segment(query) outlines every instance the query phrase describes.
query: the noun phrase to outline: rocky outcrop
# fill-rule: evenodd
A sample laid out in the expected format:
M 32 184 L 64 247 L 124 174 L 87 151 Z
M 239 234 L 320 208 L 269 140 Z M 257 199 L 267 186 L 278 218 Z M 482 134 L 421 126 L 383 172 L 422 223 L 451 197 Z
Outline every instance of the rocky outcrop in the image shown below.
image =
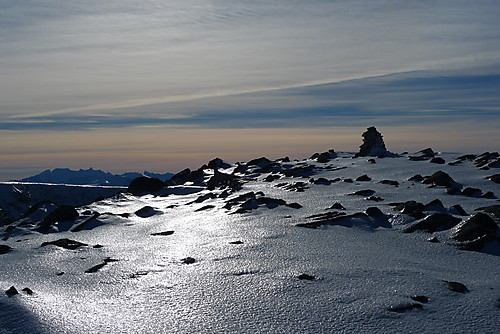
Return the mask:
M 130 194 L 137 196 L 154 193 L 159 191 L 165 187 L 165 183 L 159 179 L 155 178 L 145 177 L 138 177 L 131 182 L 127 190 Z
M 479 251 L 484 247 L 486 243 L 497 240 L 498 243 L 497 235 L 499 234 L 499 227 L 491 217 L 484 213 L 476 213 L 468 219 L 457 226 L 452 238 L 453 239 L 462 243 L 457 244 L 461 249 Z
M 373 156 L 382 157 L 391 157 L 396 155 L 387 150 L 384 142 L 381 133 L 377 131 L 375 127 L 370 127 L 362 134 L 363 142 L 358 153 L 354 156 L 357 157 Z
M 461 222 L 461 219 L 445 213 L 434 213 L 427 216 L 408 228 L 403 232 L 407 233 L 411 233 L 418 230 L 427 232 L 432 233 L 438 231 L 443 231 L 452 228 Z

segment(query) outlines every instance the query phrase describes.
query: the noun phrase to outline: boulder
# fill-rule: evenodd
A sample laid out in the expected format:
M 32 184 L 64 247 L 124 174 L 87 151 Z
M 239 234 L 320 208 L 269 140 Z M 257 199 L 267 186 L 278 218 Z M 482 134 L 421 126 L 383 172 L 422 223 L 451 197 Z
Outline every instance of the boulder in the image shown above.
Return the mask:
M 208 168 L 216 170 L 216 169 L 223 168 L 229 168 L 230 166 L 229 164 L 225 163 L 222 159 L 218 158 L 217 158 L 210 160 L 207 166 L 208 166 Z
M 0 245 L 0 254 L 5 254 L 13 250 L 12 249 L 10 246 L 4 245 Z
M 127 191 L 133 195 L 137 196 L 154 193 L 159 191 L 165 187 L 165 183 L 159 179 L 155 178 L 146 177 L 142 176 L 144 177 L 139 177 L 133 180 L 128 187 Z
M 430 233 L 447 230 L 452 228 L 461 222 L 461 219 L 446 213 L 434 213 L 427 216 L 408 228 L 403 232 L 407 233 L 411 233 L 418 230 L 423 231 Z
M 452 238 L 453 239 L 463 243 L 457 244 L 460 248 L 468 250 L 480 251 L 486 243 L 496 240 L 499 229 L 498 225 L 495 222 L 490 216 L 484 213 L 476 213 L 468 219 L 457 226 Z
M 370 127 L 362 134 L 363 142 L 358 153 L 354 157 L 374 156 L 383 157 L 393 156 L 395 155 L 387 150 L 385 144 L 383 140 L 383 136 L 377 131 L 375 127 Z
M 447 188 L 454 189 L 460 189 L 461 185 L 454 180 L 446 173 L 442 171 L 438 171 L 436 172 L 430 176 L 425 178 L 422 182 L 424 184 L 429 184 L 433 186 L 443 186 Z
M 500 184 L 500 174 L 496 174 L 494 175 L 489 176 L 485 179 L 491 180 L 493 182 Z
M 83 243 L 73 240 L 65 238 L 61 239 L 49 242 L 45 242 L 40 245 L 44 247 L 48 245 L 54 245 L 63 248 L 67 249 L 74 250 L 80 247 L 87 246 L 89 246 L 87 244 Z

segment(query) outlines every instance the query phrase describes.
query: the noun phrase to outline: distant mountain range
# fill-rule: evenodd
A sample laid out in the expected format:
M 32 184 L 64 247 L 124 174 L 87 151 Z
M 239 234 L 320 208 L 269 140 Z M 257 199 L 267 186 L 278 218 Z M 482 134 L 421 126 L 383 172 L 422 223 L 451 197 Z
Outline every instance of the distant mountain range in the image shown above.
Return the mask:
M 135 172 L 130 172 L 122 174 L 114 174 L 100 170 L 96 170 L 92 168 L 87 169 L 73 170 L 66 168 L 57 168 L 52 170 L 46 170 L 39 174 L 19 180 L 21 182 L 47 183 L 56 184 L 88 185 L 111 186 L 128 186 L 133 179 L 141 176 L 145 176 L 157 178 L 163 181 L 170 179 L 173 175 L 172 173 L 158 174 L 145 171 L 143 173 Z

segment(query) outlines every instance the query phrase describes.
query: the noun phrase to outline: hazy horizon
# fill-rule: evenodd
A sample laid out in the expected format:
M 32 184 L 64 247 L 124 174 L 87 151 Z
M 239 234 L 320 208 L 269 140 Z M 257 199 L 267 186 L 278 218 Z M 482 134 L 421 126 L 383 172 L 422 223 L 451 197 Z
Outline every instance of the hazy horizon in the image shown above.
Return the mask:
M 49 0 L 44 2 L 26 1 L 2 1 L 0 7 L 0 180 L 17 179 L 58 167 L 101 169 L 112 172 L 143 171 L 174 172 L 187 167 L 196 168 L 217 156 L 231 162 L 247 160 L 258 156 L 304 158 L 315 152 L 332 148 L 339 151 L 356 151 L 361 143 L 361 133 L 369 126 L 375 125 L 384 136 L 388 149 L 395 152 L 420 150 L 429 146 L 436 150 L 475 153 L 499 150 L 500 132 L 500 2 L 486 0 L 474 2 L 449 0 L 403 3 L 394 0 L 312 1 L 287 0 L 263 1 L 181 0 L 173 1 L 74 1 Z

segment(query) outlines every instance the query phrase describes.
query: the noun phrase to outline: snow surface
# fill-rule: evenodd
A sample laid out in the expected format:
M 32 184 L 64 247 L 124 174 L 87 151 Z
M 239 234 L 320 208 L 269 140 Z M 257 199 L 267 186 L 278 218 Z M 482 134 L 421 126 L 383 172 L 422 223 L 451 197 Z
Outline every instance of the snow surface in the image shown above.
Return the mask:
M 284 177 L 270 182 L 262 181 L 269 173 L 249 173 L 243 187 L 226 198 L 211 198 L 207 189 L 187 185 L 162 196 L 148 195 L 137 197 L 125 193 L 78 208 L 82 215 L 87 211 L 106 213 L 99 217 L 100 224 L 79 231 L 42 234 L 29 229 L 0 243 L 12 247 L 14 251 L 1 255 L 0 288 L 4 291 L 14 285 L 20 292 L 19 296 L 0 295 L 0 333 L 441 333 L 498 333 L 500 325 L 500 257 L 498 253 L 464 251 L 447 243 L 452 230 L 434 233 L 442 242 L 432 244 L 426 240 L 433 235 L 424 232 L 406 233 L 401 231 L 415 220 L 392 209 L 387 203 L 414 200 L 425 204 L 439 198 L 447 208 L 459 203 L 469 215 L 477 208 L 497 204 L 499 200 L 446 194 L 444 187 L 434 187 L 406 180 L 415 174 L 430 175 L 441 169 L 462 185 L 500 194 L 500 185 L 484 178 L 495 173 L 495 169 L 481 170 L 468 161 L 456 166 L 432 164 L 427 161 L 409 161 L 407 157 L 377 159 L 373 165 L 364 158 L 351 159 L 352 154 L 342 153 L 326 164 L 309 160 L 282 164 L 293 167 L 306 163 L 329 168 L 317 171 L 311 178 L 352 179 L 367 173 L 372 182 L 335 182 L 330 185 L 312 184 L 309 179 Z M 381 227 L 361 218 L 353 220 L 351 227 L 327 224 L 314 229 L 295 226 L 310 221 L 309 216 L 328 212 L 327 208 L 338 201 L 343 205 L 347 214 L 365 211 L 369 207 L 376 206 L 389 216 L 390 227 Z M 279 205 L 261 205 L 245 214 L 224 208 L 229 199 L 251 191 L 302 205 L 300 209 Z M 411 295 L 424 295 L 430 299 L 420 308 L 399 313 L 387 311 L 390 306 L 412 303 Z M 52 245 L 41 247 L 41 243 L 67 237 L 90 245 L 72 251 Z M 384 200 L 377 203 L 351 193 L 371 188 Z M 443 280 L 462 282 L 469 290 L 468 294 L 449 291 Z M 305 181 L 307 188 L 304 192 L 289 191 L 275 185 Z M 378 183 L 383 179 L 397 180 L 399 187 Z M 85 273 L 89 268 L 104 263 L 108 263 L 95 273 Z M 443 153 L 442 157 L 448 162 L 461 154 Z M 309 274 L 317 279 L 299 280 L 300 274 Z M 31 296 L 20 290 L 27 286 L 34 292 Z M 145 216 L 133 213 L 147 206 Z M 191 265 L 182 260 L 189 257 L 196 260 Z M 150 235 L 166 231 L 174 231 L 167 235 Z M 213 193 L 218 196 L 223 190 L 216 189 Z

